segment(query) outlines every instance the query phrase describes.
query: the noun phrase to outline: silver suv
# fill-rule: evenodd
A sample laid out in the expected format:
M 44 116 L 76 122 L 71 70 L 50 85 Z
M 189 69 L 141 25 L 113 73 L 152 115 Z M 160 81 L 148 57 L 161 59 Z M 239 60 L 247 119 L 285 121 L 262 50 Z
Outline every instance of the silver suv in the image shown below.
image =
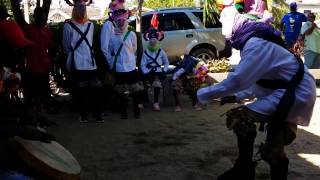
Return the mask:
M 165 35 L 164 39 L 161 43 L 171 62 L 175 62 L 176 60 L 180 59 L 183 54 L 190 54 L 201 59 L 206 60 L 212 59 L 217 57 L 228 56 L 231 50 L 230 48 L 226 48 L 226 41 L 221 32 L 221 24 L 217 13 L 212 13 L 214 20 L 208 21 L 205 26 L 202 22 L 203 16 L 203 10 L 199 8 L 170 8 L 166 9 L 161 9 L 144 13 L 142 16 L 142 33 L 146 32 L 150 26 L 150 21 L 154 12 L 158 13 L 159 25 L 159 29 L 163 31 Z M 131 19 L 129 25 L 135 27 L 135 19 Z M 143 39 L 143 45 L 145 49 L 147 43 Z

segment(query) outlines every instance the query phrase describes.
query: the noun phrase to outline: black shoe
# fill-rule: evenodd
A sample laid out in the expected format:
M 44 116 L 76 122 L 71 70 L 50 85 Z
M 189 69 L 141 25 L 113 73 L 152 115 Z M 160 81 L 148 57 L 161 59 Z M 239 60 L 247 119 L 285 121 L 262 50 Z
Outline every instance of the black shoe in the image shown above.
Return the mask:
M 121 114 L 121 119 L 128 119 L 128 115 L 126 114 Z
M 134 105 L 134 110 L 133 111 L 134 117 L 135 119 L 139 119 L 140 117 L 140 109 L 137 104 L 135 107 Z
M 136 119 L 140 119 L 140 115 L 139 114 L 135 114 L 134 117 Z
M 104 123 L 104 119 L 102 115 L 99 115 L 95 117 L 96 123 Z
M 282 158 L 284 159 L 279 159 L 277 163 L 273 164 L 270 164 L 270 170 L 271 180 L 287 180 L 288 170 L 289 160 L 286 158 Z
M 217 180 L 239 180 L 237 179 L 246 180 L 254 180 L 255 178 L 255 169 L 256 163 L 253 162 L 244 164 L 245 163 L 238 163 L 236 162 L 234 166 L 234 167 L 220 175 Z
M 82 123 L 88 123 L 88 117 L 83 115 L 82 114 L 79 118 L 79 122 Z

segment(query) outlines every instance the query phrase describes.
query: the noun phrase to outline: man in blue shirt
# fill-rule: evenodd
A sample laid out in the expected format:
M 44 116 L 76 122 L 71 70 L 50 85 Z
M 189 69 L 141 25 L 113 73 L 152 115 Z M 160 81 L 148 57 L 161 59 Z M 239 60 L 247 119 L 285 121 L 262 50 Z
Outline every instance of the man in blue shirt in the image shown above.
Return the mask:
M 297 40 L 299 36 L 302 24 L 302 22 L 306 22 L 307 21 L 307 17 L 304 14 L 297 12 L 297 6 L 296 2 L 292 2 L 291 4 L 290 2 L 290 13 L 285 14 L 281 21 L 281 27 L 280 25 L 281 31 L 285 32 L 284 33 L 285 38 L 285 42 L 288 48 L 291 48 L 293 45 Z

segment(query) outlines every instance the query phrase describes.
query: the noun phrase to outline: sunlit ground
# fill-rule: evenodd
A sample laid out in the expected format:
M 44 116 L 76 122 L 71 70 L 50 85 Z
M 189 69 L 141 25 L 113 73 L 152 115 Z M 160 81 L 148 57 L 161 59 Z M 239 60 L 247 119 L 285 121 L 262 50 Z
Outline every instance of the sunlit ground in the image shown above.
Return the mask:
M 304 127 L 300 126 L 299 128 L 304 130 L 317 136 L 320 137 L 320 87 L 317 90 L 317 96 L 319 96 L 319 97 L 317 97 L 316 103 L 314 107 L 313 114 L 310 125 L 308 127 Z M 318 166 L 320 169 L 320 148 L 319 150 L 319 154 L 309 154 L 299 153 L 298 155 L 302 158 L 316 166 Z

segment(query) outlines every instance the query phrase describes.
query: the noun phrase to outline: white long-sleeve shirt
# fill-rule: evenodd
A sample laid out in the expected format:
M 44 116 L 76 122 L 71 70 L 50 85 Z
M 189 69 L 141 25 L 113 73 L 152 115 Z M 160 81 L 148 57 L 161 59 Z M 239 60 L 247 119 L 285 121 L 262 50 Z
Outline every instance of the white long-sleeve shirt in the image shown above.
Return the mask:
M 285 91 L 284 89 L 277 89 L 275 90 L 263 88 L 255 83 L 260 79 L 280 79 L 288 81 L 296 74 L 299 66 L 294 56 L 289 52 L 280 46 L 262 39 L 254 37 L 248 40 L 241 53 L 241 60 L 234 73 L 232 73 L 223 81 L 219 84 L 200 89 L 197 93 L 198 98 L 201 103 L 206 103 L 213 99 L 219 98 L 230 95 L 238 95 L 237 99 L 242 99 L 254 95 L 257 99 L 257 100 L 247 105 L 248 108 L 256 112 L 266 115 L 272 115 Z M 306 126 L 309 124 L 313 109 L 316 97 L 316 92 L 315 81 L 305 66 L 305 71 L 303 79 L 298 86 L 296 90 L 296 98 L 287 118 L 287 121 L 296 124 Z
M 90 49 L 84 40 L 82 42 L 79 47 L 75 50 L 74 55 L 74 61 L 75 69 L 80 70 L 93 70 L 97 69 L 96 62 L 92 63 L 92 58 Z M 64 24 L 63 33 L 63 45 L 64 49 L 67 54 L 67 64 L 66 66 L 69 71 L 71 70 L 71 62 L 73 58 L 72 55 L 72 51 L 75 46 L 81 37 L 82 36 L 67 23 Z M 71 22 L 76 25 L 82 32 L 85 32 L 89 23 L 91 23 L 91 25 L 88 34 L 87 33 L 86 37 L 88 40 L 90 45 L 92 46 L 93 36 L 94 27 L 93 23 L 89 22 L 89 21 L 83 24 L 80 24 L 74 21 Z
M 114 27 L 113 23 L 109 20 L 107 20 L 103 25 L 102 30 L 101 28 L 100 39 L 101 51 L 102 51 L 105 57 L 106 60 L 107 58 L 107 56 L 109 45 L 111 35 L 114 33 Z
M 125 41 L 123 41 L 124 37 L 126 33 L 120 34 L 118 34 L 112 33 L 110 38 L 109 47 L 107 51 L 107 59 L 110 69 L 112 69 L 115 58 L 115 54 L 116 54 L 121 44 L 123 43 L 123 46 L 118 57 L 116 65 L 116 72 L 128 72 L 132 71 L 136 69 L 136 56 L 135 56 L 137 49 L 137 38 L 135 33 L 131 31 Z
M 146 66 L 149 64 L 152 66 L 157 66 L 153 59 L 149 58 L 145 53 L 145 52 L 149 54 L 148 55 L 152 57 L 152 58 L 156 58 L 158 51 L 149 51 L 147 48 L 143 54 L 140 67 L 141 67 L 142 72 L 145 74 L 149 73 L 152 70 Z M 157 61 L 158 65 L 163 66 L 163 71 L 165 72 L 167 71 L 169 66 L 169 62 L 167 56 L 167 55 L 163 49 L 160 49 L 160 51 L 159 55 L 156 60 L 156 63 Z M 162 67 L 156 67 L 156 71 L 154 72 L 162 72 Z

